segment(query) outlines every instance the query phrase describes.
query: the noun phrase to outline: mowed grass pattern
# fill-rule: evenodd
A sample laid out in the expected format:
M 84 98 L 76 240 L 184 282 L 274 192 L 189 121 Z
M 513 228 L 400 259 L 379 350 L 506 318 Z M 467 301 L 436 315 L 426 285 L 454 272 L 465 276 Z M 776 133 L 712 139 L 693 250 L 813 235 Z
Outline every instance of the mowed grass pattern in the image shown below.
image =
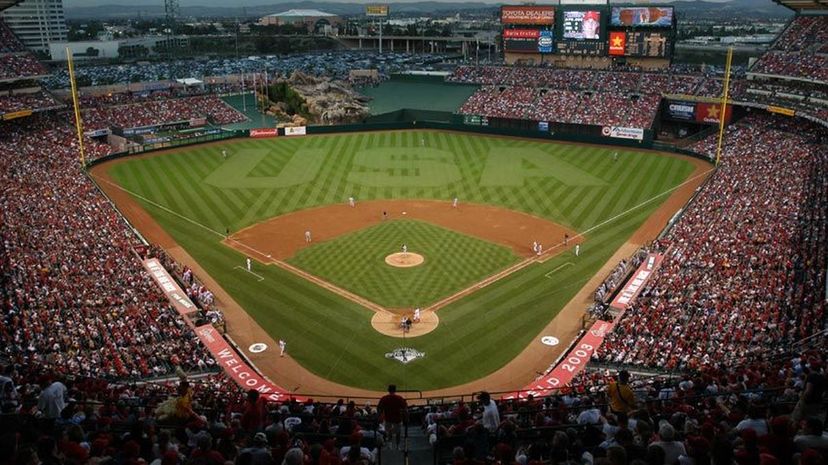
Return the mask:
M 409 220 L 394 220 L 300 250 L 289 262 L 311 273 L 383 306 L 394 308 L 424 307 L 433 302 L 471 285 L 519 260 L 510 249 L 422 222 Z M 385 256 L 400 251 L 404 242 L 410 251 L 425 256 L 424 264 L 409 268 L 396 268 L 385 263 Z
M 677 158 L 633 150 L 431 131 L 393 131 L 265 140 L 248 139 L 186 149 L 174 154 L 128 160 L 109 169 L 111 174 L 126 189 L 150 200 L 141 202 L 157 220 L 273 337 L 287 340 L 293 357 L 316 374 L 349 385 L 379 390 L 392 381 L 404 389 L 432 389 L 465 383 L 493 372 L 517 355 L 668 196 L 655 197 L 682 183 L 692 171 L 692 164 Z M 448 199 L 456 195 L 463 201 L 492 204 L 534 214 L 588 233 L 578 258 L 568 251 L 547 262 L 531 266 L 440 310 L 440 326 L 429 334 L 408 340 L 407 344 L 426 353 L 426 358 L 405 366 L 385 358 L 384 354 L 402 345 L 402 340 L 378 335 L 370 325 L 371 312 L 274 266 L 256 270 L 266 279 L 260 283 L 233 267 L 243 264 L 244 256 L 220 244 L 221 238 L 214 231 L 235 230 L 290 211 L 345 201 L 350 194 L 359 199 Z M 378 156 L 415 159 L 420 150 L 441 151 L 447 157 L 442 172 L 458 171 L 459 179 L 442 185 L 396 186 L 385 182 L 394 177 L 404 181 L 403 171 L 415 177 L 421 170 L 410 161 L 398 161 L 402 168 L 371 169 L 357 163 L 361 152 L 380 149 Z M 291 177 L 308 176 L 311 180 L 285 187 L 216 187 L 205 180 L 226 164 L 220 153 L 226 148 L 232 157 L 261 154 L 252 171 L 242 174 L 257 180 L 282 173 L 296 154 L 307 155 Z M 502 166 L 488 167 L 490 159 L 507 152 L 518 157 L 519 168 L 534 174 L 516 182 Z M 315 150 L 325 155 L 317 173 L 306 174 Z M 541 158 L 521 159 L 528 153 L 537 153 Z M 566 262 L 575 263 L 546 276 Z M 229 328 L 243 331 L 243 322 Z M 613 162 L 613 152 L 619 151 L 619 161 Z M 354 182 L 353 173 L 359 173 L 359 183 Z M 576 171 L 580 176 L 563 176 Z

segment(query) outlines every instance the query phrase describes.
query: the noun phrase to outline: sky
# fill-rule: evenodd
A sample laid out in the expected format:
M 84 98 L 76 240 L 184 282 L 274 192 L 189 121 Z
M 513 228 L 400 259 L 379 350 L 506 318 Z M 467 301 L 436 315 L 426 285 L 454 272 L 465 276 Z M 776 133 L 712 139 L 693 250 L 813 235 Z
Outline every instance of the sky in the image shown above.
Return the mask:
M 85 7 L 99 5 L 116 5 L 120 4 L 129 5 L 143 5 L 154 4 L 163 5 L 163 0 L 63 0 L 64 7 L 68 8 L 77 7 Z M 387 0 L 383 1 L 369 0 L 312 0 L 310 1 L 341 3 L 388 3 L 388 4 L 417 2 L 422 0 Z M 276 5 L 285 1 L 294 1 L 290 0 L 275 1 L 273 0 L 234 0 L 233 4 L 240 7 L 245 6 Z M 527 3 L 527 0 L 472 0 L 478 2 L 496 4 L 514 4 Z M 202 0 L 179 0 L 181 6 L 197 6 L 206 3 Z M 631 0 L 624 3 L 650 3 L 646 0 Z M 654 0 L 653 3 L 661 3 L 687 0 Z M 730 0 L 704 0 L 704 1 L 713 3 L 732 1 Z M 457 2 L 463 0 L 429 0 L 427 1 L 448 2 Z M 546 3 L 557 3 L 557 1 L 546 2 L 542 0 L 538 0 L 533 3 L 543 4 Z M 758 4 L 766 4 L 771 0 L 754 0 Z

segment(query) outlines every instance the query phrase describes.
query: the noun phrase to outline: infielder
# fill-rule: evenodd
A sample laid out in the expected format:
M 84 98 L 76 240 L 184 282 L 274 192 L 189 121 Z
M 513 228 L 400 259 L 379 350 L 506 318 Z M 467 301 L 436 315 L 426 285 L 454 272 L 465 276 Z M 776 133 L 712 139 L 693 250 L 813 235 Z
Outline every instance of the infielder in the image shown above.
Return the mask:
M 350 196 L 348 199 L 349 206 L 353 208 L 354 206 L 355 208 L 355 200 L 353 196 Z
M 305 239 L 306 243 L 310 243 L 312 239 L 311 238 L 311 232 L 310 230 L 306 230 L 305 233 Z
M 278 343 L 280 350 L 280 357 L 284 357 L 284 356 L 286 352 L 286 343 L 285 341 L 280 339 L 278 342 Z
M 420 322 L 421 316 L 421 310 L 419 307 L 414 309 L 413 320 L 415 323 Z
M 538 245 L 537 241 L 533 241 L 532 248 L 533 252 L 536 253 L 537 253 L 538 249 Z
M 252 272 L 252 265 L 250 257 L 246 258 L 246 264 L 247 270 L 248 272 Z
M 452 206 L 453 208 L 457 208 L 458 207 L 458 203 L 459 201 L 458 197 L 454 197 L 452 202 Z
M 537 250 L 537 254 L 538 256 L 542 255 L 543 247 L 542 249 L 542 244 L 539 243 L 538 246 Z
M 580 252 L 580 245 L 578 244 L 576 244 L 575 251 L 575 256 L 578 257 Z

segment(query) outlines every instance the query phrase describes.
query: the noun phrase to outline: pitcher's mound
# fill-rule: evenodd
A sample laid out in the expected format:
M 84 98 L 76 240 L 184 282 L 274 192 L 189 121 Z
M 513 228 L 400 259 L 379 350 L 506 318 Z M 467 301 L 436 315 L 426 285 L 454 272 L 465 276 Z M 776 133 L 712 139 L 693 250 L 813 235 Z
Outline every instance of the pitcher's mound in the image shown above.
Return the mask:
M 385 257 L 385 262 L 389 265 L 396 267 L 405 268 L 414 267 L 420 265 L 424 262 L 424 257 L 420 254 L 409 252 L 405 253 L 400 252 L 392 254 Z

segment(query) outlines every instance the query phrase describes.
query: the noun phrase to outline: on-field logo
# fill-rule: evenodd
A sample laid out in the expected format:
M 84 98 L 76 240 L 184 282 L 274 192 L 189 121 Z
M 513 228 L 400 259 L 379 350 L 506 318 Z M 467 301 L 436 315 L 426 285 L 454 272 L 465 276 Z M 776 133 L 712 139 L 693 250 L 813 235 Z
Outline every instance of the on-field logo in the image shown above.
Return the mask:
M 425 353 L 412 348 L 398 348 L 390 352 L 385 354 L 386 359 L 394 359 L 400 362 L 400 363 L 407 364 L 417 359 L 425 357 Z

